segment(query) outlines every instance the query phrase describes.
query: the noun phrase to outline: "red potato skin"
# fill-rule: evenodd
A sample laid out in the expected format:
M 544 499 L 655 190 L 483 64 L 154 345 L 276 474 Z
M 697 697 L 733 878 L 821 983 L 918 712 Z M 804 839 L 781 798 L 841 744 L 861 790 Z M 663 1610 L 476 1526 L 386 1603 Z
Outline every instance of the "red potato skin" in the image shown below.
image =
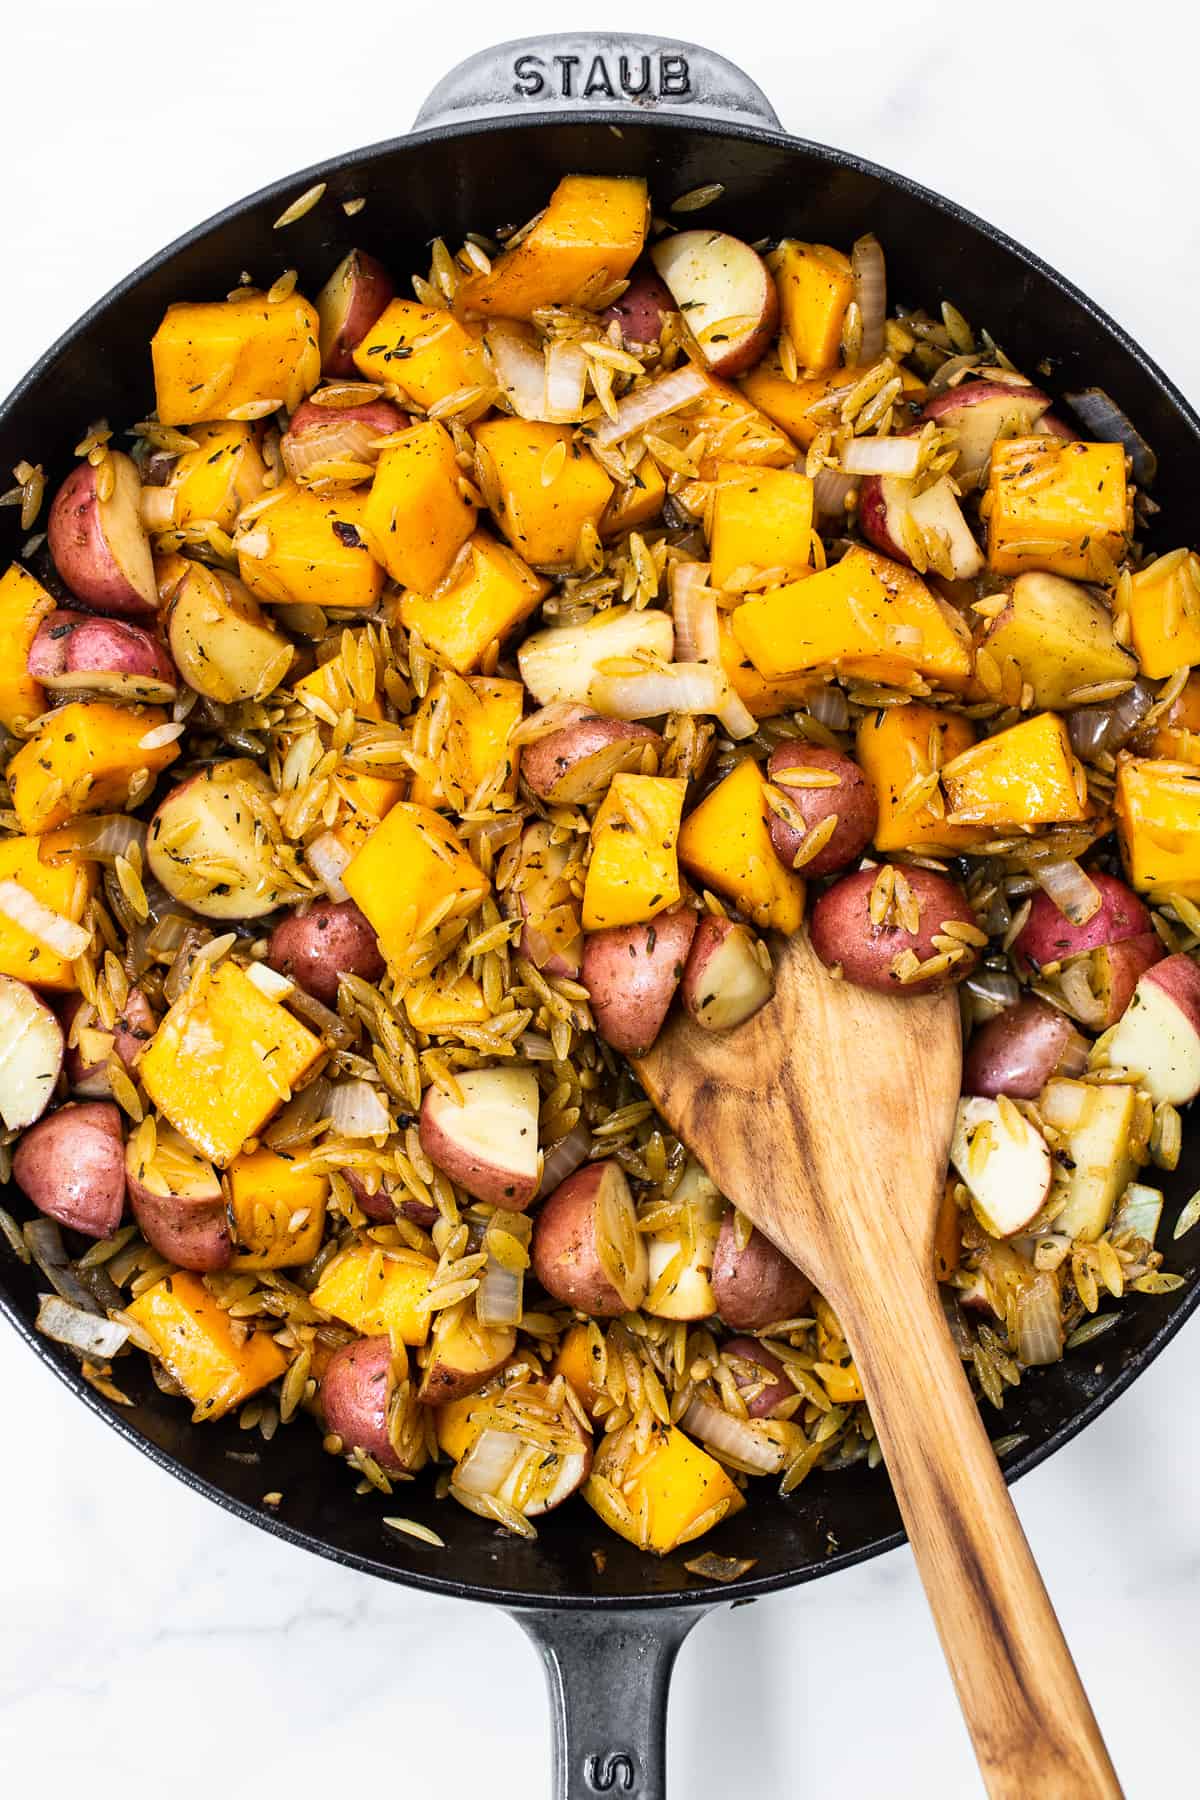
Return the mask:
M 1098 1027 L 1103 1030 L 1116 1023 L 1128 1005 L 1141 975 L 1166 957 L 1165 948 L 1155 932 L 1150 932 L 1124 939 L 1093 952 L 1093 988 L 1106 995 L 1107 1003 Z
M 662 739 L 658 733 L 639 723 L 593 716 L 569 725 L 524 747 L 521 759 L 521 775 L 528 788 L 542 800 L 554 802 L 556 787 L 578 763 L 618 742 L 626 742 L 639 747 L 630 753 L 633 767 L 642 746 L 648 743 L 661 747 Z
M 721 1346 L 722 1354 L 754 1364 L 762 1375 L 746 1379 L 734 1374 L 735 1383 L 741 1393 L 756 1385 L 761 1376 L 769 1377 L 761 1392 L 747 1402 L 748 1416 L 753 1419 L 767 1417 L 783 1402 L 793 1398 L 797 1390 L 787 1376 L 783 1364 L 754 1337 L 734 1337 Z
M 974 915 L 960 887 L 946 877 L 914 866 L 903 869 L 921 909 L 920 925 L 915 937 L 897 925 L 874 926 L 869 915 L 870 892 L 879 870 L 870 867 L 841 877 L 814 902 L 810 920 L 810 935 L 814 950 L 826 966 L 840 965 L 845 979 L 866 987 L 905 995 L 951 984 L 971 972 L 979 956 L 974 949 L 948 972 L 902 984 L 891 969 L 894 958 L 910 948 L 923 963 L 938 953 L 931 939 L 946 921 L 975 925 Z
M 887 529 L 887 513 L 882 477 L 869 475 L 863 479 L 859 489 L 857 514 L 860 529 L 869 542 L 883 554 L 907 567 L 911 565 L 906 551 L 892 539 Z
M 697 925 L 697 914 L 686 906 L 663 913 L 649 922 L 587 934 L 579 980 L 587 988 L 597 1031 L 608 1045 L 627 1056 L 647 1053 L 659 1033 L 682 977 Z
M 58 574 L 71 592 L 99 611 L 110 615 L 136 617 L 152 615 L 155 610 L 132 586 L 117 566 L 105 539 L 96 492 L 96 470 L 85 462 L 78 464 L 58 490 L 50 508 L 47 527 L 49 550 Z
M 463 1163 L 460 1146 L 444 1130 L 437 1116 L 437 1090 L 432 1087 L 426 1090 L 420 1114 L 419 1135 L 421 1146 L 430 1161 L 475 1199 L 512 1211 L 525 1211 L 537 1194 L 537 1175 L 520 1178 L 474 1156 Z
M 1035 996 L 1028 996 L 985 1023 L 973 1034 L 964 1057 L 962 1090 L 965 1094 L 994 1098 L 1003 1093 L 1013 1099 L 1035 1099 L 1049 1079 L 1058 1071 L 1064 1052 L 1076 1033 L 1071 1020 L 1055 1006 Z
M 291 979 L 314 998 L 329 1006 L 336 1005 L 340 973 L 350 973 L 372 983 L 382 976 L 385 964 L 373 929 L 354 901 L 318 903 L 302 916 L 295 914 L 283 920 L 270 936 L 267 960 L 271 968 Z
M 803 867 L 806 875 L 815 878 L 842 870 L 858 860 L 872 841 L 879 817 L 875 791 L 857 764 L 844 754 L 797 739 L 775 746 L 768 763 L 768 780 L 781 789 L 803 817 L 809 832 L 833 813 L 839 821 L 827 845 Z M 790 870 L 803 837 L 773 811 L 768 822 L 773 847 L 784 866 Z M 788 785 L 788 771 L 799 768 L 823 770 L 838 777 L 837 787 L 809 788 Z
M 1146 972 L 1142 978 L 1144 983 L 1156 986 L 1172 999 L 1197 1035 L 1200 1036 L 1200 969 L 1186 953 L 1178 953 L 1165 958 Z
M 18 1143 L 13 1158 L 13 1178 L 37 1209 L 63 1226 L 95 1239 L 108 1237 L 118 1228 L 125 1208 L 126 1182 L 121 1116 L 118 1106 L 108 1101 L 68 1103 L 29 1128 Z
M 125 674 L 154 679 L 178 689 L 180 679 L 168 651 L 150 632 L 137 625 L 115 618 L 106 618 L 67 609 L 57 609 L 43 620 L 28 651 L 28 673 L 38 681 L 52 681 L 60 676 L 90 673 Z
M 681 998 L 688 1013 L 703 1028 L 714 1030 L 733 1029 L 744 1023 L 765 1005 L 774 994 L 773 976 L 765 982 L 761 998 L 752 1010 L 743 1011 L 739 1017 L 726 1025 L 714 1024 L 707 1009 L 713 999 L 713 959 L 735 934 L 743 940 L 743 949 L 748 956 L 753 956 L 754 935 L 745 925 L 724 917 L 706 914 L 699 921 L 689 952 L 681 985 Z
M 373 1194 L 369 1192 L 361 1176 L 356 1172 L 349 1169 L 339 1171 L 350 1188 L 356 1202 L 368 1219 L 375 1223 L 392 1223 L 396 1217 L 397 1211 L 393 1198 L 382 1186 Z
M 982 401 L 1017 395 L 1032 405 L 1042 404 L 1044 411 L 1051 406 L 1050 396 L 1030 385 L 981 380 L 962 383 L 930 398 L 922 409 L 922 418 L 938 420 Z
M 218 1187 L 214 1194 L 201 1196 L 159 1195 L 130 1177 L 128 1183 L 130 1206 L 143 1234 L 152 1246 L 181 1268 L 201 1274 L 227 1268 L 232 1254 L 232 1239 L 223 1196 Z
M 587 1163 L 559 1185 L 537 1210 L 530 1250 L 532 1271 L 543 1288 L 554 1298 L 595 1318 L 617 1317 L 628 1309 L 606 1276 L 596 1248 L 596 1200 L 608 1165 L 604 1162 Z
M 347 407 L 335 407 L 320 405 L 310 399 L 303 402 L 290 417 L 287 438 L 301 437 L 312 429 L 340 422 L 360 422 L 376 428 L 381 437 L 404 429 L 411 423 L 410 417 L 389 401 L 379 399 Z
M 348 265 L 346 297 L 342 317 L 323 359 L 322 372 L 325 376 L 339 378 L 354 377 L 357 373 L 351 354 L 379 318 L 395 295 L 395 287 L 390 275 L 376 259 L 364 251 L 354 249 L 346 260 Z
M 780 1320 L 800 1315 L 808 1305 L 813 1291 L 811 1281 L 755 1228 L 744 1251 L 737 1248 L 734 1215 L 730 1212 L 723 1218 L 715 1250 L 711 1281 L 717 1310 L 724 1323 L 736 1331 L 754 1331 Z
M 321 1385 L 320 1398 L 327 1430 L 341 1438 L 346 1448 L 366 1451 L 388 1475 L 408 1472 L 397 1456 L 387 1433 L 388 1378 L 392 1360 L 391 1341 L 384 1335 L 357 1340 L 338 1349 L 328 1363 Z
M 155 1031 L 157 1020 L 141 989 L 131 988 L 123 1015 L 117 1020 L 114 1034 L 114 1051 L 126 1069 L 132 1071 L 138 1058 Z M 90 1098 L 106 1098 L 111 1093 L 107 1067 L 101 1063 L 87 1063 L 79 1046 L 65 1050 L 64 1067 L 72 1091 Z M 68 1037 L 75 1015 L 84 1003 L 81 996 L 72 996 L 59 1013 L 65 1041 Z
M 1046 412 L 1037 422 L 1034 427 L 1035 434 L 1048 435 L 1067 441 L 1080 441 L 1078 432 L 1059 416 L 1051 412 Z
M 664 316 L 676 310 L 675 301 L 669 289 L 652 266 L 647 264 L 635 267 L 626 292 L 601 315 L 600 323 L 602 330 L 615 320 L 620 326 L 625 343 L 652 344 L 659 342 Z
M 1102 903 L 1096 913 L 1083 925 L 1073 925 L 1046 894 L 1040 891 L 1033 896 L 1029 917 L 1012 945 L 1014 959 L 1021 973 L 1132 938 L 1154 934 L 1151 914 L 1139 898 L 1122 880 L 1104 873 L 1089 870 L 1089 877 L 1101 893 Z

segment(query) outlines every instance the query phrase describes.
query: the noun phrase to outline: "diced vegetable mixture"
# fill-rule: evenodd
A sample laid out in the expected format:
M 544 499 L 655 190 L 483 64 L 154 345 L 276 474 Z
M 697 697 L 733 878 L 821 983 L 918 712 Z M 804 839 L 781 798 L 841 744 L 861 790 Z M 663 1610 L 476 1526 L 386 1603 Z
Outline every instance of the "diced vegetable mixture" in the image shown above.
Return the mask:
M 517 1535 L 575 1493 L 632 1544 L 667 1554 L 752 1501 L 756 1477 L 783 1485 L 880 1455 L 851 1353 L 829 1304 L 728 1203 L 655 1116 L 627 1059 L 649 1049 L 674 1006 L 707 1031 L 734 1031 L 771 1000 L 778 935 L 805 930 L 835 975 L 903 995 L 957 982 L 970 1041 L 937 1241 L 937 1271 L 955 1338 L 988 1401 L 1104 1328 L 1109 1302 L 1170 1289 L 1155 1243 L 1185 1107 L 1200 1085 L 1200 557 L 1145 552 L 1153 455 L 1106 394 L 1051 397 L 954 309 L 888 312 L 882 246 L 744 241 L 678 212 L 655 219 L 643 180 L 568 175 L 528 227 L 434 251 L 408 298 L 373 254 L 352 250 L 311 301 L 294 277 L 170 305 L 147 349 L 148 417 L 90 426 L 41 526 L 42 468 L 22 463 L 8 495 L 30 537 L 0 582 L 0 716 L 9 800 L 0 820 L 0 1173 L 16 1185 L 4 1236 L 46 1279 L 40 1324 L 116 1404 L 133 1354 L 202 1422 L 236 1411 L 267 1438 L 306 1414 L 364 1493 L 417 1477 Z

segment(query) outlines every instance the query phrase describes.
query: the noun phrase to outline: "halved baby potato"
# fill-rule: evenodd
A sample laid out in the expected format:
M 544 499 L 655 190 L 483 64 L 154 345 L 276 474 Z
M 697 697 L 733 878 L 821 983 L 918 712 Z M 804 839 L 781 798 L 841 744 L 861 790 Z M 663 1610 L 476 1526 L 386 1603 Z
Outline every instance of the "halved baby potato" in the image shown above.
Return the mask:
M 639 1233 L 632 1195 L 620 1165 L 612 1159 L 587 1163 L 561 1183 L 540 1207 L 536 1215 L 531 1248 L 531 1265 L 536 1278 L 552 1297 L 594 1317 L 614 1317 L 641 1307 L 649 1283 L 645 1238 Z
M 72 593 L 100 612 L 116 615 L 151 615 L 157 610 L 158 596 L 150 544 L 140 513 L 141 482 L 134 462 L 121 452 L 110 451 L 100 468 L 82 461 L 58 489 L 50 509 L 47 528 L 49 548 L 56 570 Z M 101 467 L 110 472 L 111 493 L 100 499 Z
M 750 245 L 727 233 L 698 229 L 664 237 L 651 249 L 651 259 L 703 354 L 707 367 L 715 374 L 728 378 L 745 373 L 765 352 L 777 328 L 779 313 L 777 287 L 765 262 Z
M 536 1078 L 530 1070 L 498 1067 L 457 1073 L 456 1079 L 462 1094 L 462 1104 L 435 1086 L 426 1090 L 420 1116 L 420 1142 L 426 1154 L 435 1165 L 474 1198 L 516 1211 L 524 1211 L 537 1192 L 540 1170 L 538 1152 L 538 1120 L 540 1096 Z
M 298 897 L 285 872 L 278 863 L 269 837 L 255 815 L 255 803 L 269 808 L 274 791 L 264 772 L 248 758 L 232 758 L 215 764 L 179 784 L 166 795 L 151 820 L 145 844 L 150 871 L 168 893 L 207 918 L 245 920 L 259 917 Z
M 179 676 L 167 650 L 151 632 L 125 620 L 58 608 L 41 621 L 28 654 L 28 673 L 54 694 L 98 693 L 110 698 L 138 703 L 172 703 L 178 695 Z
M 137 1132 L 131 1138 L 125 1152 L 125 1171 L 131 1207 L 144 1236 L 159 1252 L 180 1267 L 201 1273 L 226 1268 L 232 1255 L 232 1240 L 221 1183 L 212 1164 L 172 1127 L 159 1122 L 153 1154 L 147 1158 L 140 1146 Z
M 284 680 L 295 657 L 293 646 L 273 624 L 242 582 L 232 575 L 194 561 L 175 589 L 168 615 L 168 636 L 173 656 L 187 684 L 202 696 L 223 703 L 265 699 Z

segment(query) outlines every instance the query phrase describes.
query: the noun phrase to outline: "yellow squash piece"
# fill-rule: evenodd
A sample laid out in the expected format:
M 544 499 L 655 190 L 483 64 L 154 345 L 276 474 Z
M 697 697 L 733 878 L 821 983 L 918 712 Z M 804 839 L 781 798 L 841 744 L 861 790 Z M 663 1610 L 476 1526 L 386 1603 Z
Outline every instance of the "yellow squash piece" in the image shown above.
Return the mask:
M 951 823 L 986 826 L 998 831 L 1083 820 L 1089 815 L 1082 768 L 1073 755 L 1065 721 L 1057 715 L 1046 711 L 987 738 L 953 758 L 942 770 Z
M 0 579 L 0 725 L 11 730 L 20 719 L 31 720 L 43 711 L 46 703 L 43 688 L 28 673 L 28 653 L 41 621 L 56 608 L 54 599 L 24 567 L 14 561 Z
M 38 847 L 48 841 L 34 837 L 0 837 L 0 880 L 14 880 L 44 906 L 77 924 L 81 920 L 95 887 L 95 865 L 65 850 L 50 861 L 41 860 Z M 72 964 L 5 916 L 0 914 L 0 974 L 14 977 L 38 987 L 70 992 L 78 986 Z
M 129 801 L 131 783 L 146 770 L 151 778 L 177 759 L 179 752 L 176 742 L 147 747 L 145 739 L 167 723 L 168 715 L 160 709 L 123 707 L 104 701 L 75 701 L 42 716 L 37 731 L 9 762 L 8 775 L 14 809 L 24 833 L 35 836 L 62 825 L 82 813 L 123 810 Z M 147 781 L 138 798 L 148 794 L 151 781 Z
M 681 826 L 678 852 L 683 866 L 698 883 L 731 900 L 755 924 L 788 933 L 798 929 L 803 919 L 806 889 L 802 876 L 784 867 L 772 847 L 768 824 L 770 814 L 764 791 L 765 781 L 754 760 L 746 758 L 702 800 Z
M 729 612 L 723 610 L 718 613 L 718 631 L 721 665 L 735 692 L 755 718 L 765 718 L 800 708 L 821 681 L 819 677 L 802 675 L 769 680 L 760 675 L 734 636 Z
M 260 601 L 279 604 L 306 604 L 351 611 L 369 611 L 376 605 L 384 584 L 384 572 L 374 555 L 368 533 L 368 503 L 366 493 L 348 488 L 330 496 L 289 482 L 281 483 L 273 503 L 251 520 L 235 540 L 240 577 Z
M 854 296 L 854 280 L 850 260 L 841 252 L 829 246 L 784 239 L 767 261 L 776 282 L 782 323 L 791 340 L 800 368 L 817 374 L 831 368 L 839 361 L 842 333 L 847 309 Z
M 1124 864 L 1132 887 L 1157 899 L 1176 893 L 1200 902 L 1200 770 L 1191 764 L 1131 758 L 1121 761 L 1118 771 L 1115 810 Z
M 592 849 L 583 895 L 582 922 L 585 932 L 649 920 L 679 899 L 680 889 L 676 845 L 686 784 L 682 779 L 625 773 L 615 775 L 593 822 L 591 837 Z
M 383 384 L 394 383 L 406 398 L 425 410 L 461 389 L 491 385 L 492 380 L 478 335 L 462 325 L 451 313 L 398 298 L 392 301 L 353 353 L 354 364 L 366 380 Z
M 462 847 L 455 832 L 438 813 L 423 805 L 403 802 L 394 805 L 343 872 L 343 885 L 377 932 L 382 952 L 395 969 L 402 969 L 413 944 L 428 928 L 430 918 L 457 918 L 474 912 L 490 889 L 489 881 Z
M 199 1275 L 176 1270 L 129 1303 L 128 1313 L 153 1340 L 160 1361 L 194 1404 L 193 1421 L 217 1419 L 284 1374 L 288 1360 L 267 1333 L 256 1331 L 239 1343 L 231 1316 L 219 1306 Z
M 229 1187 L 235 1249 L 230 1265 L 234 1270 L 295 1267 L 309 1262 L 321 1246 L 329 1188 L 328 1176 L 297 1167 L 296 1159 L 260 1145 L 255 1151 L 237 1156 L 229 1167 Z
M 452 439 L 443 425 L 433 420 L 411 427 L 380 455 L 366 504 L 366 520 L 375 552 L 394 581 L 425 592 L 436 587 L 449 572 L 459 552 L 474 530 L 476 510 L 460 491 L 460 475 Z
M 413 983 L 405 989 L 404 1002 L 410 1024 L 417 1030 L 432 1034 L 464 1024 L 483 1024 L 491 1015 L 480 984 L 467 972 L 450 979 L 440 971 L 426 983 Z
M 603 1359 L 603 1339 L 594 1324 L 579 1322 L 569 1327 L 561 1339 L 551 1369 L 553 1375 L 561 1374 L 571 1387 L 587 1415 L 594 1419 L 596 1406 L 604 1391 L 600 1375 Z
M 262 494 L 266 467 L 260 445 L 261 427 L 244 422 L 201 423 L 191 427 L 187 435 L 194 439 L 197 447 L 182 454 L 171 470 L 168 487 L 173 503 L 171 523 L 178 529 L 211 520 L 224 530 L 231 531 L 240 510 Z
M 451 583 L 435 596 L 408 591 L 400 599 L 399 616 L 402 623 L 463 675 L 476 670 L 492 645 L 501 641 L 537 609 L 550 584 L 528 567 L 516 553 L 480 529 L 470 539 L 470 555 Z
M 353 1243 L 327 1265 L 311 1297 L 313 1304 L 364 1335 L 393 1335 L 409 1347 L 425 1344 L 430 1328 L 430 1313 L 424 1306 L 437 1265 L 431 1258 L 404 1248 L 385 1251 L 369 1240 Z
M 1193 551 L 1180 550 L 1158 558 L 1116 585 L 1115 607 L 1128 615 L 1131 641 L 1144 675 L 1153 679 L 1167 678 L 1179 669 L 1200 663 L 1200 557 Z
M 836 368 L 819 375 L 801 377 L 791 382 L 780 369 L 760 364 L 739 382 L 740 389 L 769 419 L 803 448 L 807 449 L 824 425 L 830 423 L 831 413 L 817 414 L 811 410 L 836 393 L 848 393 L 865 371 L 861 369 Z
M 1179 695 L 1165 716 L 1150 735 L 1148 742 L 1137 741 L 1136 747 L 1148 755 L 1162 760 L 1200 763 L 1200 675 L 1193 674 L 1188 679 Z
M 646 182 L 642 178 L 568 175 L 559 182 L 542 217 L 520 242 L 495 260 L 489 273 L 473 276 L 462 284 L 455 298 L 456 311 L 529 320 L 537 308 L 582 300 L 629 273 L 644 244 L 649 212 Z
M 813 520 L 813 483 L 803 472 L 790 469 L 750 469 L 742 463 L 719 467 L 713 505 L 710 551 L 712 585 L 717 588 L 744 586 L 755 571 L 773 569 L 781 571 L 781 578 L 799 578 L 810 570 Z
M 676 1428 L 654 1424 L 646 1450 L 639 1452 L 633 1440 L 633 1424 L 600 1439 L 590 1477 L 583 1489 L 584 1497 L 606 1523 L 629 1541 L 664 1555 L 743 1508 L 746 1501 L 730 1476 L 716 1460 Z M 614 1487 L 625 1507 L 613 1507 L 610 1495 Z
M 202 421 L 235 419 L 247 407 L 258 417 L 284 406 L 290 413 L 317 387 L 321 373 L 316 310 L 296 292 L 279 302 L 271 302 L 262 295 L 247 295 L 219 302 L 171 304 L 151 342 L 157 413 L 161 424 L 184 427 Z
M 688 432 L 703 432 L 705 450 L 698 469 L 702 484 L 716 480 L 721 465 L 732 462 L 754 466 L 782 468 L 790 466 L 796 458 L 796 445 L 739 387 L 709 375 L 705 393 L 681 415 Z
M 879 814 L 874 840 L 876 850 L 958 851 L 984 842 L 990 834 L 984 827 L 947 824 L 944 799 L 937 783 L 930 780 L 935 771 L 975 744 L 975 730 L 964 716 L 915 702 L 906 705 L 889 707 L 865 714 L 858 724 L 856 757 L 876 796 Z
M 530 563 L 539 566 L 564 566 L 575 562 L 581 531 L 586 524 L 598 529 L 613 492 L 613 482 L 589 451 L 575 443 L 571 426 L 527 421 L 515 418 L 497 418 L 477 426 L 474 433 L 479 455 L 490 462 L 501 497 L 498 522 L 515 549 Z M 491 483 L 481 480 L 484 493 Z
M 600 521 L 600 534 L 605 540 L 617 537 L 622 533 L 657 521 L 667 494 L 666 482 L 656 462 L 647 451 L 634 469 L 634 484 L 626 488 L 616 488 Z
M 1125 470 L 1125 452 L 1120 444 L 1069 441 L 1043 435 L 998 441 L 992 452 L 986 500 L 989 569 L 998 574 L 1018 574 L 1031 569 L 1086 580 L 1105 580 L 1125 554 L 1130 526 L 1130 502 Z
M 239 966 L 227 961 L 185 991 L 167 1013 L 139 1062 L 139 1075 L 152 1101 L 189 1142 L 223 1169 L 261 1129 L 323 1054 L 320 1041 L 281 1005 L 265 996 Z
M 771 679 L 817 669 L 834 670 L 854 678 L 921 690 L 926 682 L 955 691 L 965 689 L 972 675 L 968 632 L 954 609 L 909 569 L 857 546 L 832 567 L 745 603 L 733 613 L 733 633 L 760 673 Z
M 410 799 L 432 807 L 448 807 L 457 812 L 469 811 L 469 802 L 482 783 L 503 774 L 496 794 L 515 795 L 520 748 L 510 748 L 509 739 L 523 715 L 524 691 L 521 681 L 481 677 L 465 679 L 452 674 L 434 678 L 420 712 L 422 720 L 430 718 L 440 704 L 447 714 L 441 748 L 436 759 L 431 759 L 430 780 L 420 774 L 414 776 Z

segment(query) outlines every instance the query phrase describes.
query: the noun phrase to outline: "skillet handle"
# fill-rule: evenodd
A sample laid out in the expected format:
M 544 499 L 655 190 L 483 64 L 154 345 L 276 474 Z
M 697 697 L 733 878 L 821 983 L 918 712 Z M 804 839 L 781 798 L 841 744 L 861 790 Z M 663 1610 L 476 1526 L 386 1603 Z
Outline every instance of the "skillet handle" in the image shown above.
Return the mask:
M 682 1643 L 707 1607 L 646 1611 L 568 1611 L 524 1608 L 512 1614 L 538 1648 L 547 1677 L 553 1714 L 554 1800 L 593 1800 L 593 1796 L 611 1794 L 615 1800 L 666 1800 L 665 1748 L 668 1689 L 675 1658 Z
M 634 115 L 660 112 L 753 124 L 780 131 L 780 118 L 760 88 L 740 68 L 716 53 L 687 42 L 633 33 L 563 32 L 518 39 L 478 52 L 458 65 L 440 81 L 417 114 L 415 130 L 490 118 L 510 112 L 620 111 Z

